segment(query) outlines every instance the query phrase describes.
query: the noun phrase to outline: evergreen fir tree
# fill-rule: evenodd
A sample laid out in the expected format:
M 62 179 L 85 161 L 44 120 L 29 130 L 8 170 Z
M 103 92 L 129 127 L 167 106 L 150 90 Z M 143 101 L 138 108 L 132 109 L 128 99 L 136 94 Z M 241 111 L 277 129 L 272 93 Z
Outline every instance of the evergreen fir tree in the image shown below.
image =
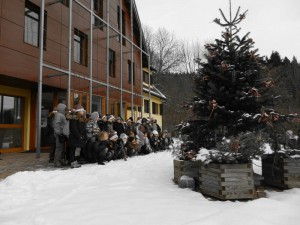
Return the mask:
M 214 43 L 205 45 L 207 52 L 205 62 L 200 62 L 201 67 L 194 79 L 196 96 L 192 99 L 192 104 L 185 106 L 194 112 L 195 119 L 189 122 L 189 126 L 185 126 L 185 132 L 189 134 L 189 138 L 200 147 L 204 147 L 209 148 L 221 143 L 223 138 L 240 137 L 243 132 L 244 136 L 243 139 L 248 136 L 254 143 L 257 139 L 257 135 L 249 135 L 249 132 L 253 133 L 263 129 L 271 129 L 274 136 L 274 123 L 282 119 L 273 109 L 276 97 L 270 94 L 269 89 L 274 86 L 273 80 L 264 74 L 264 63 L 263 58 L 259 56 L 258 49 L 254 49 L 254 41 L 249 36 L 249 32 L 240 39 L 238 24 L 246 18 L 247 11 L 240 13 L 240 6 L 233 18 L 231 11 L 231 1 L 230 3 L 230 17 L 228 20 L 221 9 L 220 10 L 224 23 L 219 19 L 214 20 L 215 23 L 225 28 L 220 39 L 215 39 Z M 248 160 L 252 154 L 247 153 Z

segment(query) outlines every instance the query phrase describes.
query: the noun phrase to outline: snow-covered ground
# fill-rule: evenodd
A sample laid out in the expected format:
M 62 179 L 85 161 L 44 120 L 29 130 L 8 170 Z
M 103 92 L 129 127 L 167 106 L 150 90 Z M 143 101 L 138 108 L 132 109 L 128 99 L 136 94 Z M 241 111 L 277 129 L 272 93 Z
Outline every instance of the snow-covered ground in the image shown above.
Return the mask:
M 186 225 L 190 224 L 213 225 L 249 225 L 300 225 L 300 189 L 293 189 L 280 192 L 267 191 L 267 198 L 244 202 L 234 201 L 212 201 L 189 189 L 181 189 L 173 183 L 173 160 L 170 152 L 161 152 L 156 154 L 132 158 L 127 161 L 113 161 L 104 166 L 99 166 L 95 164 L 85 165 L 78 169 L 29 172 L 20 172 L 0 181 L 0 225 L 7 225 L 146 225 Z

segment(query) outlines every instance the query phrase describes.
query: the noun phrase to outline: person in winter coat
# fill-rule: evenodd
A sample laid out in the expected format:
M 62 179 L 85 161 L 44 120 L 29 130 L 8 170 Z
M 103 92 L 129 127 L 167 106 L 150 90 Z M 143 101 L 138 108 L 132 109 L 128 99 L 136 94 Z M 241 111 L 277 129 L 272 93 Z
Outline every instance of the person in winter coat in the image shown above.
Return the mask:
M 118 147 L 117 151 L 115 155 L 116 159 L 124 159 L 126 162 L 128 157 L 126 154 L 126 150 L 127 151 L 125 146 L 126 146 L 127 141 L 128 137 L 125 133 L 121 133 L 120 136 L 120 137 L 117 141 Z
M 161 133 L 161 127 L 160 127 L 158 123 L 157 125 L 157 121 L 155 118 L 153 121 L 153 124 L 156 124 L 153 126 L 155 126 L 158 133 Z
M 141 154 L 145 155 L 151 153 L 152 151 L 149 138 L 148 139 L 148 135 L 146 132 L 144 135 L 144 144 L 141 148 L 140 153 Z
M 98 125 L 99 116 L 98 112 L 94 112 L 92 113 L 90 118 L 86 124 L 86 125 L 87 138 L 89 139 L 93 137 L 95 137 L 100 133 L 100 129 Z
M 155 153 L 159 151 L 160 147 L 159 149 L 160 145 L 160 141 L 158 132 L 155 129 L 152 133 L 153 135 L 154 136 L 150 137 L 150 144 L 153 151 L 154 153 L 155 151 Z
M 69 147 L 70 147 L 69 154 L 69 159 L 71 164 L 71 168 L 77 168 L 81 166 L 77 160 L 81 159 L 80 158 L 80 153 L 82 149 L 83 147 L 84 149 L 87 140 L 86 131 L 86 126 L 85 111 L 81 104 L 77 104 L 74 109 L 74 113 L 70 114 L 69 120 L 70 126 Z
M 104 161 L 105 161 L 107 157 L 108 147 L 108 140 L 109 134 L 107 132 L 103 131 L 99 133 L 97 140 L 94 146 L 94 151 L 95 149 L 97 163 L 100 165 L 105 165 Z
M 66 119 L 65 113 L 66 107 L 66 105 L 60 102 L 57 106 L 57 112 L 56 112 L 52 123 L 54 131 L 55 140 L 56 146 L 55 150 L 54 165 L 56 167 L 61 167 L 63 164 L 63 157 L 65 145 L 65 137 L 69 137 L 69 123 Z
M 118 136 L 122 135 L 121 134 L 121 133 L 125 133 L 125 128 L 123 123 L 121 117 L 117 117 L 113 123 L 113 130 L 115 130 L 116 131 Z
M 107 116 L 107 120 L 108 132 L 110 133 L 114 130 L 113 127 L 113 122 L 115 121 L 115 117 L 113 115 L 109 115 Z
M 53 111 L 49 113 L 47 120 L 46 134 L 45 134 L 47 138 L 46 137 L 47 142 L 50 146 L 49 159 L 49 163 L 54 163 L 54 159 L 56 144 L 56 139 L 54 134 L 53 123 L 54 118 L 56 113 L 57 113 L 57 109 L 58 108 L 54 107 Z
M 139 141 L 137 140 L 134 132 L 130 132 L 128 135 L 128 138 L 125 146 L 127 150 L 126 155 L 127 153 L 127 156 L 131 157 L 138 154 L 140 149 L 139 148 Z
M 129 137 L 129 133 L 132 132 L 136 133 L 134 124 L 132 120 L 130 119 L 129 118 L 125 124 L 124 122 L 125 131 L 125 135 L 126 133 Z
M 105 115 L 103 115 L 101 119 L 99 119 L 97 123 L 100 130 L 103 131 L 109 132 L 109 129 L 107 120 L 107 116 Z
M 99 133 L 97 137 L 93 137 L 94 140 L 90 140 L 89 142 L 90 143 L 86 145 L 87 150 L 85 156 L 85 160 L 91 163 L 95 163 L 96 162 L 100 165 L 105 165 L 104 162 L 106 158 L 106 155 L 108 150 L 107 146 L 108 142 L 107 143 L 108 137 L 108 133 L 104 131 L 103 131 Z

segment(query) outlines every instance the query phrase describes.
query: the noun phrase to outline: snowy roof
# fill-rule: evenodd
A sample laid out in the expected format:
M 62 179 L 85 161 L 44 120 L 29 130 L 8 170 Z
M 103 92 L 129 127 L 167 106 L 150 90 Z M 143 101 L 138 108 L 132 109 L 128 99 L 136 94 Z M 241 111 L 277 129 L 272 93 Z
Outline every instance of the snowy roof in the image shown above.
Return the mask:
M 150 94 L 160 98 L 160 99 L 164 99 L 165 101 L 166 97 L 166 96 L 159 91 L 155 86 L 150 86 Z M 144 86 L 143 89 L 144 92 L 149 93 L 149 88 L 148 86 Z

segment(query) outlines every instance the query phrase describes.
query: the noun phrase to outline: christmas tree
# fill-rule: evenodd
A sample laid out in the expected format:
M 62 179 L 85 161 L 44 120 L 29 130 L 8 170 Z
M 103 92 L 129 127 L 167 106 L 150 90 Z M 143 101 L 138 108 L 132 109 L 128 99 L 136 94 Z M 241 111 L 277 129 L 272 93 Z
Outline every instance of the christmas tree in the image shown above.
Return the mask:
M 242 149 L 244 150 L 242 161 L 247 161 L 253 156 L 261 153 L 260 148 L 262 141 L 263 134 L 267 132 L 271 134 L 269 137 L 275 140 L 276 149 L 279 145 L 277 138 L 277 132 L 276 123 L 287 118 L 281 116 L 273 110 L 277 97 L 272 95 L 271 89 L 274 87 L 274 82 L 264 71 L 264 59 L 258 55 L 258 49 L 254 49 L 254 41 L 249 36 L 250 32 L 241 37 L 239 36 L 240 30 L 238 26 L 246 17 L 247 11 L 240 13 L 240 6 L 233 17 L 231 13 L 231 1 L 230 4 L 230 14 L 229 19 L 225 17 L 224 13 L 220 8 L 220 12 L 223 20 L 217 19 L 213 21 L 225 29 L 220 39 L 215 39 L 214 43 L 206 44 L 205 47 L 207 51 L 205 62 L 198 61 L 201 67 L 194 79 L 196 97 L 193 98 L 191 104 L 184 106 L 193 112 L 194 117 L 182 131 L 188 134 L 190 139 L 199 147 L 211 148 L 217 146 L 220 151 L 226 151 L 226 149 L 235 153 Z M 232 140 L 224 143 L 224 137 Z M 242 142 L 247 143 L 246 147 Z

